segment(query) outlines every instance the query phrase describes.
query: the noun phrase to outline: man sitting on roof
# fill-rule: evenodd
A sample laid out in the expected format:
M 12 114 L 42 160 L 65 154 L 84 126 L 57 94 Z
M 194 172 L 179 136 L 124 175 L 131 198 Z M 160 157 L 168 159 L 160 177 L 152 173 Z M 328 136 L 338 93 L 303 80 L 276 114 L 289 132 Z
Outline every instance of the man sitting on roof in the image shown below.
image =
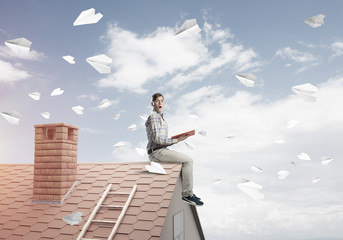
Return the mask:
M 182 163 L 181 176 L 182 174 L 182 199 L 186 202 L 192 205 L 197 206 L 202 206 L 203 202 L 193 193 L 193 160 L 188 156 L 173 150 L 168 149 L 167 147 L 177 143 L 186 139 L 188 136 L 184 135 L 173 139 L 168 137 L 168 127 L 167 123 L 164 118 L 163 113 L 164 103 L 164 99 L 163 95 L 159 93 L 155 93 L 152 97 L 151 105 L 153 106 L 153 110 L 145 123 L 148 140 L 147 149 L 149 156 L 150 161 L 159 162 L 165 162 Z

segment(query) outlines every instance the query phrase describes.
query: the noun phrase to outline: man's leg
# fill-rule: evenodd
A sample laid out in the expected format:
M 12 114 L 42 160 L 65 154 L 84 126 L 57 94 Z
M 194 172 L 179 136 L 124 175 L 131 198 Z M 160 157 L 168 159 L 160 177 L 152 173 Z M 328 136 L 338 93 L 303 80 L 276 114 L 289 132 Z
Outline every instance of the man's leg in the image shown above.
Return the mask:
M 192 196 L 193 194 L 193 159 L 184 154 L 165 148 L 154 151 L 154 152 L 149 155 L 149 157 L 150 161 L 159 162 L 161 162 L 182 163 L 181 175 L 182 177 L 182 196 L 185 197 Z

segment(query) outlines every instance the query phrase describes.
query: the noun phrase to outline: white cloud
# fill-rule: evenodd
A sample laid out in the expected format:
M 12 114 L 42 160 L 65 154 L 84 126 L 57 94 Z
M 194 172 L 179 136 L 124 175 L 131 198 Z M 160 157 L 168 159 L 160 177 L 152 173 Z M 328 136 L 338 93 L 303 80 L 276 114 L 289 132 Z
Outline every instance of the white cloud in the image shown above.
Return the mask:
M 242 91 L 237 92 L 232 96 L 225 96 L 225 89 L 218 86 L 206 86 L 184 95 L 179 99 L 172 102 L 175 113 L 168 112 L 167 119 L 171 134 L 190 129 L 204 130 L 208 133 L 206 137 L 195 135 L 188 139 L 195 146 L 193 151 L 180 144 L 170 147 L 191 156 L 194 160 L 194 173 L 195 177 L 194 190 L 204 201 L 208 208 L 199 209 L 201 218 L 205 231 L 224 236 L 231 236 L 227 239 L 280 239 L 280 233 L 289 238 L 306 237 L 335 237 L 342 235 L 342 230 L 338 226 L 343 220 L 343 207 L 340 202 L 334 200 L 343 183 L 339 173 L 343 162 L 336 162 L 336 167 L 324 168 L 320 162 L 321 157 L 330 154 L 339 159 L 343 158 L 340 142 L 343 141 L 342 130 L 343 112 L 339 110 L 343 103 L 343 78 L 335 78 L 318 85 L 318 103 L 308 103 L 303 101 L 290 91 L 290 96 L 273 103 L 265 103 L 261 96 Z M 235 187 L 244 177 L 262 185 L 266 200 L 257 202 L 244 195 Z M 312 161 L 302 162 L 295 166 L 289 163 L 303 150 L 311 155 Z M 281 168 L 291 172 L 290 176 L 283 181 L 278 180 L 277 173 Z M 254 163 L 264 169 L 264 174 L 255 174 L 250 168 Z M 292 129 L 287 128 L 287 122 L 292 119 L 297 119 L 300 123 Z M 285 136 L 285 144 L 274 144 L 275 136 L 279 135 Z M 311 181 L 314 176 L 320 176 L 322 181 L 314 186 Z M 213 179 L 223 178 L 222 184 L 213 185 Z M 196 114 L 199 118 L 195 120 L 186 118 L 190 114 Z M 211 92 L 216 98 L 206 99 L 206 92 Z M 235 137 L 230 139 L 224 138 L 229 133 L 234 133 Z M 333 230 L 328 233 L 327 228 Z M 303 233 L 312 233 L 307 236 Z
M 223 68 L 230 67 L 238 71 L 242 71 L 260 66 L 258 62 L 253 61 L 258 55 L 251 49 L 244 49 L 243 45 L 238 45 L 228 42 L 232 37 L 228 29 L 221 29 L 219 25 L 213 26 L 205 22 L 204 27 L 205 40 L 201 38 L 201 32 L 197 37 L 191 38 L 187 38 L 175 37 L 175 29 L 164 27 L 160 27 L 155 31 L 147 35 L 141 36 L 127 30 L 122 29 L 117 25 L 110 25 L 106 36 L 110 42 L 108 54 L 113 60 L 113 73 L 97 82 L 99 87 L 114 87 L 124 90 L 129 90 L 138 93 L 143 93 L 147 91 L 143 86 L 149 82 L 158 81 L 160 84 L 164 82 L 166 77 L 171 77 L 168 85 L 176 88 L 183 84 L 202 80 L 210 74 L 214 74 L 219 70 Z M 219 52 L 216 57 L 214 48 L 218 48 Z
M 46 57 L 44 53 L 38 52 L 34 50 L 30 50 L 28 55 L 19 55 L 6 46 L 0 46 L 0 56 L 6 58 L 19 58 L 24 60 L 41 61 L 42 61 L 47 58 Z
M 31 76 L 29 73 L 14 66 L 10 63 L 0 60 L 0 69 L 1 73 L 0 78 L 0 83 L 7 83 L 11 84 L 15 82 L 29 78 Z
M 298 63 L 304 63 L 313 62 L 317 62 L 318 60 L 315 56 L 310 53 L 303 52 L 295 49 L 289 48 L 291 47 L 285 47 L 287 48 L 279 49 L 277 50 L 275 55 L 278 56 L 279 56 L 284 59 L 288 59 Z
M 341 41 L 337 41 L 333 43 L 332 42 L 331 47 L 332 51 L 334 52 L 332 56 L 331 56 L 332 58 L 335 57 L 343 55 L 343 42 Z

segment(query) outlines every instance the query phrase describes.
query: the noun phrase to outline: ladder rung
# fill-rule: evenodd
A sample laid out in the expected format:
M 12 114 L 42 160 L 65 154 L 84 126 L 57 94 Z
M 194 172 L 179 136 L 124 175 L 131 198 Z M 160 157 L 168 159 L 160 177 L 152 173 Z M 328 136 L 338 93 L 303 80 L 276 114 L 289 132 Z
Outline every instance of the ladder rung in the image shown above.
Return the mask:
M 123 206 L 113 205 L 101 205 L 101 207 L 114 208 L 123 208 Z
M 125 192 L 110 192 L 107 194 L 111 194 L 114 195 L 112 194 L 117 195 L 128 195 L 131 193 Z
M 102 220 L 92 220 L 92 222 L 103 223 L 114 223 L 115 225 L 116 221 Z

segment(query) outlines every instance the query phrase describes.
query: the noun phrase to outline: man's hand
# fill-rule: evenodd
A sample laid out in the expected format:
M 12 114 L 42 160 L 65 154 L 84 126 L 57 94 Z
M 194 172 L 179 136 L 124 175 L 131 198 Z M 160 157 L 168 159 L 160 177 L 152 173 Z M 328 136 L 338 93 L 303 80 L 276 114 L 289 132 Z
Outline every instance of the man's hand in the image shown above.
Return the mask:
M 188 138 L 188 135 L 183 135 L 177 138 L 178 142 L 182 141 Z

